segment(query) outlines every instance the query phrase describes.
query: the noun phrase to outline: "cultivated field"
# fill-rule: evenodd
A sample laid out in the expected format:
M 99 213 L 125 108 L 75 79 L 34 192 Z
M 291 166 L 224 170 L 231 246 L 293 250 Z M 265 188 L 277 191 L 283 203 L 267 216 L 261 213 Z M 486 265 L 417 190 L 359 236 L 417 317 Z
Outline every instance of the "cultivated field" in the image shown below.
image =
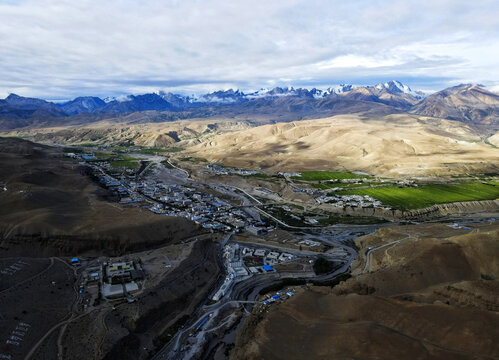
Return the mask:
M 436 204 L 456 202 L 487 200 L 493 200 L 499 198 L 499 186 L 493 184 L 474 182 L 467 182 L 455 184 L 439 184 L 423 185 L 416 188 L 412 187 L 399 187 L 395 186 L 355 189 L 350 189 L 336 193 L 342 195 L 368 195 L 379 200 L 384 204 L 397 209 L 416 209 L 428 207 Z

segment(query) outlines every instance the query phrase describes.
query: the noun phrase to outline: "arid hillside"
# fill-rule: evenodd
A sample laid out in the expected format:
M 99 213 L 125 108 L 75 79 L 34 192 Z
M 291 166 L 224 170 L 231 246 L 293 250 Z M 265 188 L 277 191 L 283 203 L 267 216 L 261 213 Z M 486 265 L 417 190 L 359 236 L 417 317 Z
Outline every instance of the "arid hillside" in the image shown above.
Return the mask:
M 190 148 L 188 152 L 211 161 L 223 163 L 229 165 L 256 168 L 268 168 L 276 170 L 337 170 L 364 171 L 372 174 L 396 177 L 408 175 L 443 175 L 476 171 L 495 172 L 498 166 L 499 150 L 491 145 L 484 143 L 472 128 L 460 122 L 403 114 L 376 117 L 357 115 L 340 115 L 329 118 L 268 125 L 216 136 L 199 145 Z
M 0 138 L 0 220 L 0 255 L 7 255 L 19 254 L 35 256 L 42 256 L 54 254 L 95 253 L 117 254 L 150 246 L 155 246 L 194 235 L 198 232 L 197 227 L 189 221 L 179 218 L 159 217 L 148 211 L 135 208 L 125 208 L 107 200 L 111 195 L 107 190 L 100 187 L 87 176 L 85 168 L 63 156 L 62 150 L 29 142 L 24 140 Z
M 4 133 L 8 136 L 22 136 L 36 142 L 63 144 L 89 144 L 110 146 L 117 145 L 131 145 L 149 147 L 164 148 L 197 144 L 207 137 L 226 132 L 246 129 L 256 125 L 247 121 L 233 121 L 229 119 L 195 119 L 178 121 L 150 122 L 141 122 L 151 120 L 143 113 L 134 113 L 118 119 L 104 120 L 89 124 L 81 125 L 74 125 L 25 128 L 21 130 L 12 130 Z
M 499 357 L 499 346 L 496 340 L 499 336 L 499 302 L 497 295 L 499 288 L 499 226 L 495 223 L 464 225 L 470 229 L 454 229 L 442 224 L 407 226 L 385 228 L 358 240 L 360 258 L 355 265 L 354 276 L 334 287 L 309 287 L 281 304 L 273 305 L 268 311 L 258 312 L 250 318 L 240 332 L 231 358 L 260 359 L 350 359 L 354 358 L 407 359 L 477 359 Z M 365 253 L 368 249 L 372 249 L 367 265 Z

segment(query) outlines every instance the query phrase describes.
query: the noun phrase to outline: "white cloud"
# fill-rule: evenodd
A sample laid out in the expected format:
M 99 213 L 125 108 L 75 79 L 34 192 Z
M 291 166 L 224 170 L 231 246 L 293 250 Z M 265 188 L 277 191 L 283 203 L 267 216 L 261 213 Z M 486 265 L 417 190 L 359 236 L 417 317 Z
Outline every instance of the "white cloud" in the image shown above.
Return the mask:
M 430 2 L 410 1 L 362 1 L 290 0 L 257 1 L 185 0 L 181 1 L 81 0 L 29 0 L 7 3 L 0 1 L 0 95 L 15 92 L 28 96 L 69 98 L 78 95 L 112 95 L 156 89 L 193 90 L 231 87 L 252 88 L 284 84 L 307 85 L 342 82 L 366 82 L 395 78 L 408 81 L 409 85 L 436 88 L 459 82 L 479 82 L 488 85 L 499 85 L 499 69 L 496 64 L 499 53 L 499 3 L 495 1 L 434 0 Z
M 403 61 L 398 60 L 394 57 L 388 58 L 381 58 L 361 56 L 352 54 L 350 55 L 340 56 L 333 59 L 332 60 L 319 63 L 317 65 L 320 70 L 334 69 L 347 68 L 376 68 L 394 66 L 403 64 Z

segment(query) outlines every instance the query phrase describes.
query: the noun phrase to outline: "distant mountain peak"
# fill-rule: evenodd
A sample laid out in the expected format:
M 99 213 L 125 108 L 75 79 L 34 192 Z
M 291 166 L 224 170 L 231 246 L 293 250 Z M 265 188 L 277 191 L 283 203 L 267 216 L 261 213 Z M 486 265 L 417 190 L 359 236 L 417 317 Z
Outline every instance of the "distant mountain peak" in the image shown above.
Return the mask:
M 447 88 L 430 95 L 412 108 L 411 112 L 421 115 L 443 118 L 468 122 L 484 125 L 498 124 L 499 115 L 499 95 L 486 89 L 478 84 L 461 84 Z
M 10 93 L 5 99 L 6 100 L 19 99 L 24 97 L 22 97 L 14 93 Z
M 378 83 L 374 88 L 381 91 L 385 91 L 391 94 L 407 94 L 419 99 L 423 98 L 426 95 L 420 91 L 414 91 L 408 86 L 397 80 L 392 80 L 382 83 Z
M 73 115 L 86 112 L 86 113 L 90 113 L 106 104 L 107 103 L 98 97 L 86 96 L 82 96 L 76 98 L 73 100 L 60 104 L 59 105 L 63 111 L 69 115 Z
M 135 95 L 123 95 L 112 97 L 101 98 L 90 96 L 81 96 L 67 102 L 56 104 L 39 99 L 24 98 L 16 94 L 10 94 L 4 101 L 14 107 L 34 110 L 38 108 L 50 106 L 54 112 L 58 109 L 69 115 L 84 113 L 107 113 L 114 114 L 129 113 L 139 111 L 180 111 L 207 106 L 228 105 L 263 99 L 270 100 L 280 98 L 296 98 L 322 100 L 335 98 L 339 96 L 343 99 L 349 100 L 379 102 L 399 108 L 406 108 L 424 97 L 423 93 L 413 91 L 410 87 L 397 80 L 392 80 L 372 86 L 356 86 L 349 84 L 334 85 L 327 88 L 307 88 L 288 86 L 277 86 L 273 88 L 262 88 L 258 90 L 245 92 L 239 89 L 228 89 L 215 91 L 200 95 L 185 96 L 159 90 L 155 92 Z

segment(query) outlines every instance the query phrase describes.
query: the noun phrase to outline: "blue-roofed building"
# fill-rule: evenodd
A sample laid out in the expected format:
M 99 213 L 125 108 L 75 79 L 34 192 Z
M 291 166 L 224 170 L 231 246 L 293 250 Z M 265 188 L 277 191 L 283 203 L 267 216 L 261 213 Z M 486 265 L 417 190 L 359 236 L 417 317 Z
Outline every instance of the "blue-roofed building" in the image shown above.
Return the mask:
M 271 297 L 275 300 L 276 300 L 280 299 L 279 295 L 274 295 Z
M 275 270 L 272 266 L 268 265 L 263 265 L 262 267 L 266 272 L 275 271 Z

